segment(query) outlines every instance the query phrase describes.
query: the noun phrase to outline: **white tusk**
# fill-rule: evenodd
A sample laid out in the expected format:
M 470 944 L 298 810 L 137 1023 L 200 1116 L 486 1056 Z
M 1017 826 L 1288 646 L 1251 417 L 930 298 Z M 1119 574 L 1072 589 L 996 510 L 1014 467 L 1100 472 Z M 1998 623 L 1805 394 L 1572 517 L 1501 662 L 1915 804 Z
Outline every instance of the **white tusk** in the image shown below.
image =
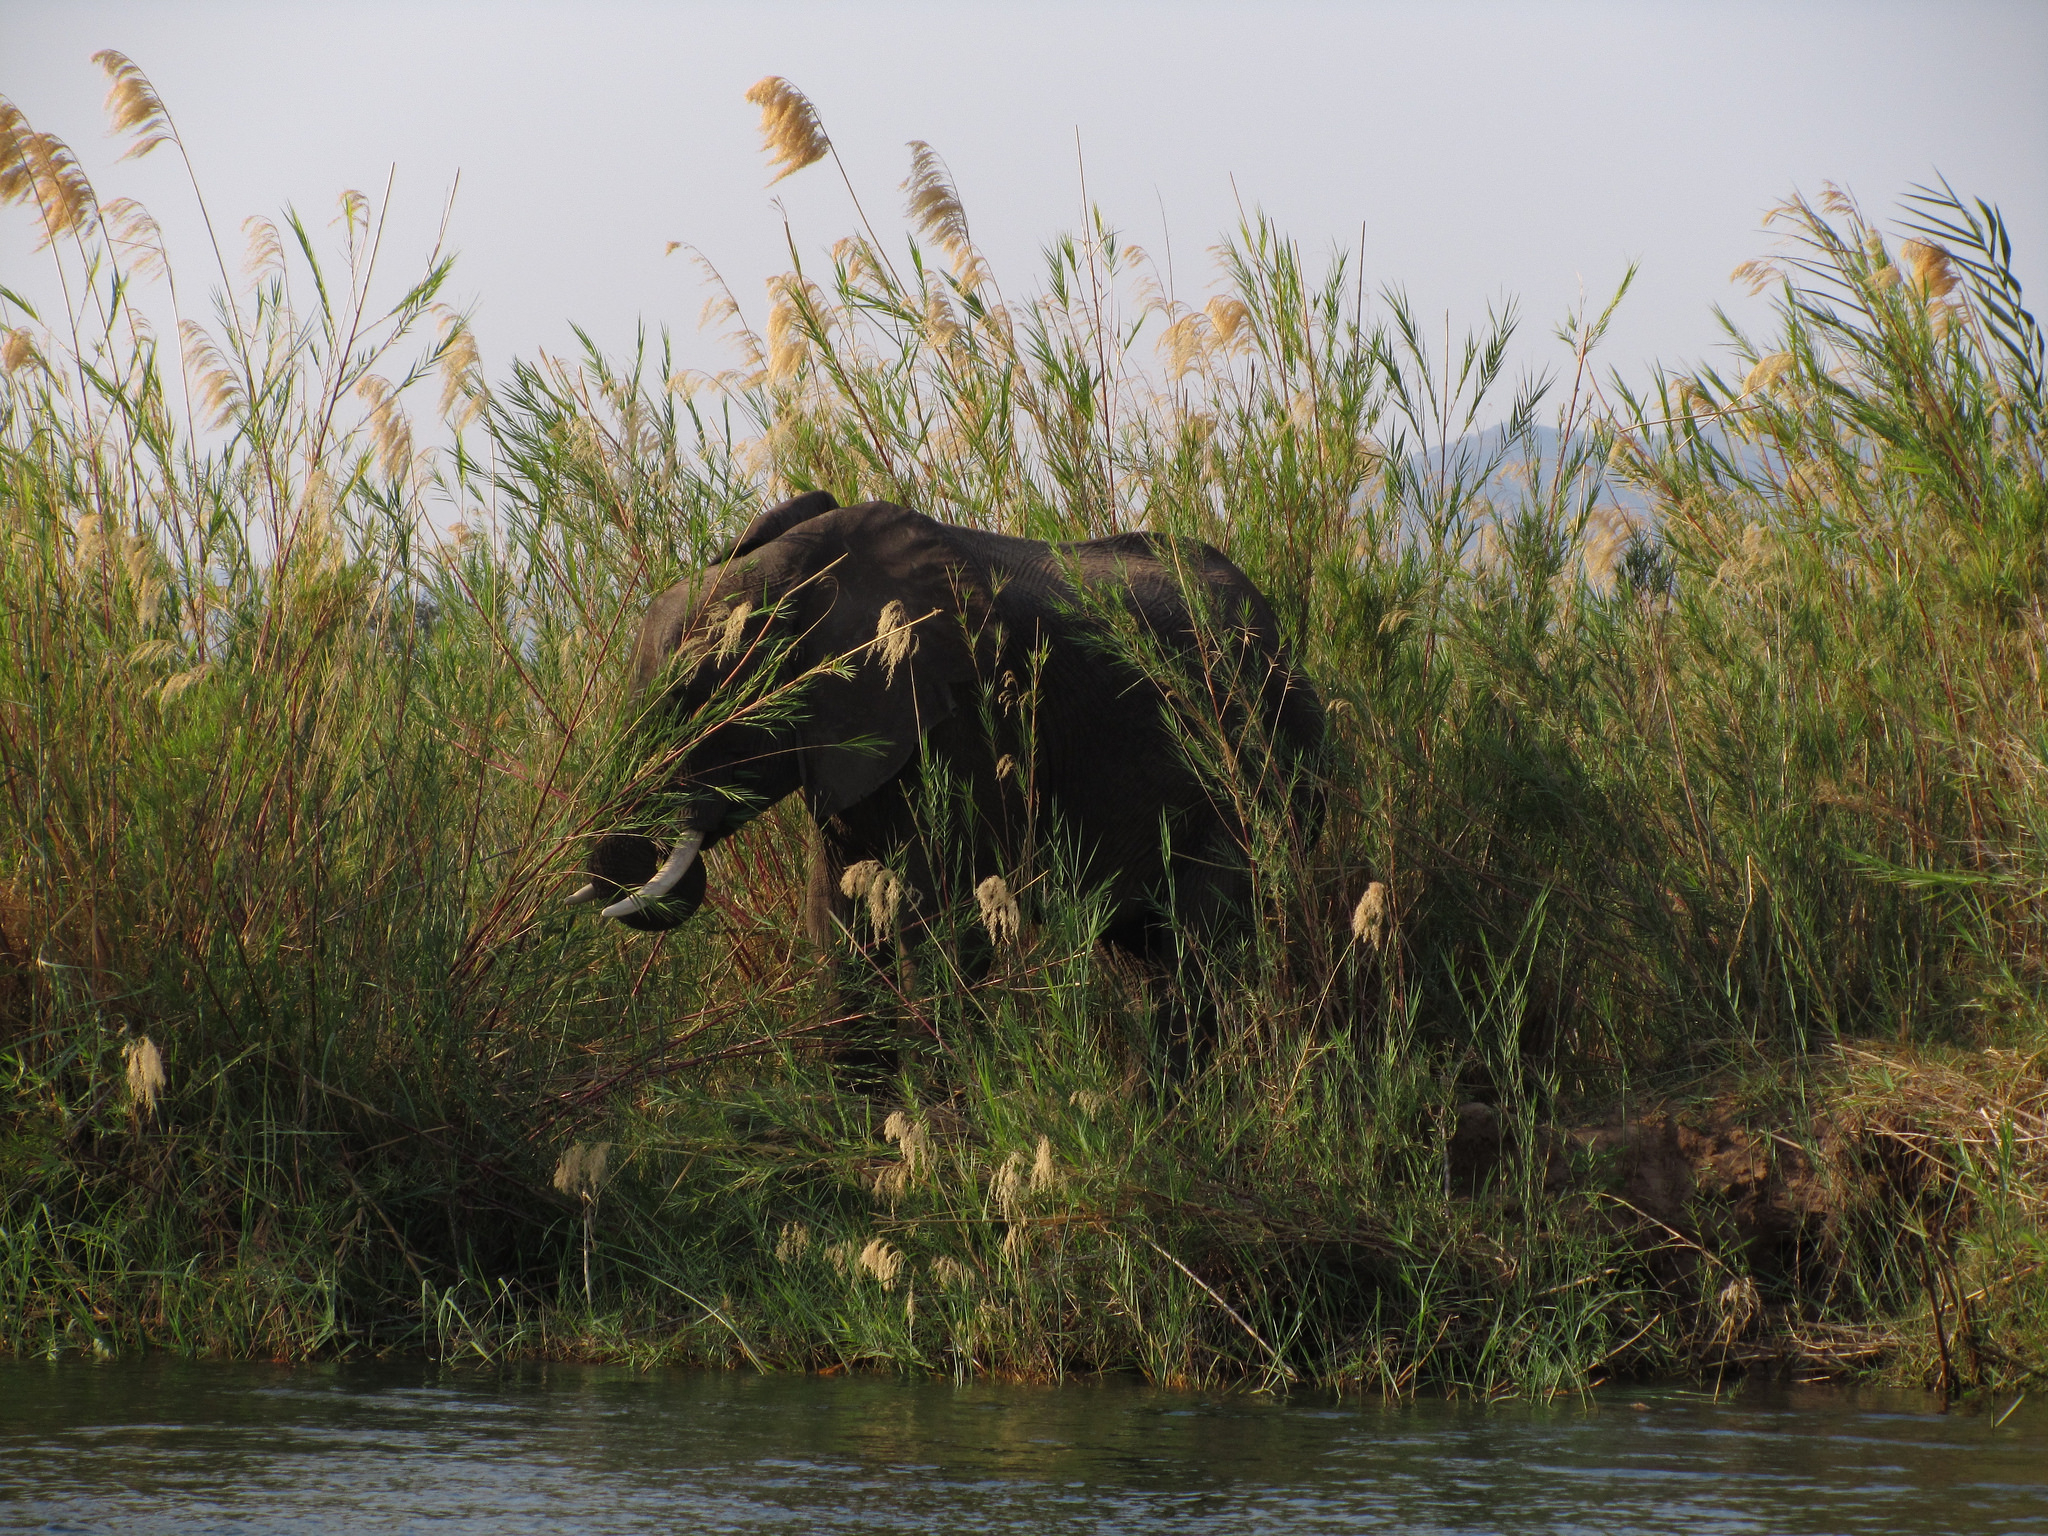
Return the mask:
M 594 883 L 588 883 L 566 899 L 564 904 L 568 906 L 575 906 L 585 904 L 598 898 L 600 893 Z
M 682 879 L 691 865 L 704 839 L 703 833 L 690 833 L 678 841 L 670 855 L 654 878 L 639 890 L 603 909 L 602 916 L 619 920 L 637 914 L 650 905 L 666 897 Z

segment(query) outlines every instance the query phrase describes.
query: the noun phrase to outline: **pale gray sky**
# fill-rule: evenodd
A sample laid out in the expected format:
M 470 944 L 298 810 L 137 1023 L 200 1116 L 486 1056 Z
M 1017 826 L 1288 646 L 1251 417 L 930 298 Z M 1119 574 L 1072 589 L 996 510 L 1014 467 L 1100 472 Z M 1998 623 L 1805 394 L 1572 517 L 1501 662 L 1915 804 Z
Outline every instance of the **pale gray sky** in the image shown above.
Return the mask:
M 1711 305 L 1760 314 L 1727 273 L 1769 246 L 1758 217 L 1787 192 L 1844 183 L 1874 212 L 1935 171 L 2006 209 L 2034 309 L 2048 303 L 2048 7 L 2038 0 L 1744 4 L 883 4 L 162 3 L 0 0 L 0 91 L 76 148 L 105 196 L 140 196 L 168 227 L 185 282 L 205 281 L 181 172 L 167 153 L 116 166 L 91 52 L 111 45 L 136 59 L 173 110 L 222 226 L 293 203 L 322 223 L 346 186 L 379 195 L 395 164 L 397 212 L 385 268 L 394 283 L 424 257 L 445 191 L 459 169 L 457 300 L 473 303 L 490 373 L 516 355 L 566 348 L 572 319 L 614 348 L 629 344 L 637 320 L 673 327 L 689 362 L 726 362 L 695 326 L 703 292 L 694 268 L 662 253 L 670 239 L 699 246 L 759 314 L 762 278 L 785 265 L 777 196 L 807 257 L 856 227 L 845 189 L 826 163 L 770 189 L 745 88 L 766 73 L 787 75 L 814 100 L 877 227 L 898 230 L 907 139 L 927 138 L 950 162 L 978 238 L 1011 295 L 1036 283 L 1039 245 L 1080 220 L 1077 132 L 1091 198 L 1162 261 L 1169 243 L 1182 296 L 1211 282 L 1208 248 L 1245 207 L 1264 207 L 1313 254 L 1363 245 L 1367 286 L 1396 283 L 1461 329 L 1503 295 L 1518 296 L 1537 339 L 1579 298 L 1606 294 L 1632 258 L 1643 271 L 1605 355 L 1626 373 L 1718 355 Z M 0 209 L 0 283 L 47 292 L 28 217 Z

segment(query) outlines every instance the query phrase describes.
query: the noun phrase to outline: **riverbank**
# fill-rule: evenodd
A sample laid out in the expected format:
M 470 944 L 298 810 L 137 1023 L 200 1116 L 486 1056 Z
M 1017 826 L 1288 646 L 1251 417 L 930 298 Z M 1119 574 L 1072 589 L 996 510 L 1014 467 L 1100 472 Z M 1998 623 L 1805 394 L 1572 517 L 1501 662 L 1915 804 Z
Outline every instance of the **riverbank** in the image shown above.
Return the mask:
M 1728 372 L 1601 377 L 1602 312 L 1568 316 L 1553 379 L 1502 379 L 1511 312 L 1450 357 L 1434 352 L 1396 288 L 1371 296 L 1341 256 L 1319 273 L 1262 220 L 1228 239 L 1206 303 L 1176 303 L 1108 223 L 1055 243 L 1034 297 L 1005 299 L 933 182 L 912 212 L 915 263 L 855 238 L 786 281 L 721 378 L 683 375 L 661 353 L 539 361 L 486 381 L 438 251 L 409 286 L 378 273 L 377 211 L 350 193 L 335 239 L 254 223 L 248 269 L 221 267 L 222 320 L 153 326 L 139 310 L 138 248 L 55 146 L 12 117 L 10 196 L 35 201 L 78 307 L 48 323 L 8 304 L 0 401 L 0 1345 L 17 1352 L 653 1360 L 1033 1378 L 1121 1370 L 1176 1384 L 1540 1395 L 1625 1376 L 1767 1370 L 2003 1393 L 2048 1370 L 2042 1255 L 2048 537 L 2041 333 L 2022 307 L 1994 211 L 1943 191 L 1915 194 L 1888 228 L 1839 194 L 1776 211 L 1778 335 L 1730 338 Z M 850 991 L 886 1028 L 890 1075 L 851 1083 L 825 961 L 799 938 L 805 835 L 788 805 L 707 855 L 713 897 L 692 924 L 653 938 L 563 908 L 586 850 L 659 763 L 634 751 L 622 658 L 647 599 L 783 494 L 811 485 L 1036 538 L 1150 529 L 1210 539 L 1257 581 L 1331 710 L 1321 829 L 1252 822 L 1253 939 L 1208 959 L 1219 1039 L 1181 1076 L 1157 1037 L 1161 982 L 1111 960 L 1053 836 L 1024 851 L 1000 935 L 962 889 L 908 954 Z M 1189 700 L 1187 754 L 1218 794 L 1255 808 L 1255 759 Z

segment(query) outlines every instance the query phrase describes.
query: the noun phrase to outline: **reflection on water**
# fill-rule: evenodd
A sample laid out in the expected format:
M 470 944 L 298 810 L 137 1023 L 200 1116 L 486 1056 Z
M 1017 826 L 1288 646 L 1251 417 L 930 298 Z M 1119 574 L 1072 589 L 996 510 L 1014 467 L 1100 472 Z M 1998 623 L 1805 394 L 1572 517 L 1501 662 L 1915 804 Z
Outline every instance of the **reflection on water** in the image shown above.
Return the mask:
M 394 1365 L 293 1368 L 157 1361 L 104 1364 L 0 1360 L 0 1530 L 178 1532 L 1044 1531 L 1755 1532 L 2048 1532 L 2048 1411 L 2026 1403 L 2001 1426 L 1988 1414 L 1937 1415 L 1918 1397 L 1755 1391 L 1724 1399 L 1664 1388 L 1537 1406 L 1402 1405 L 1179 1395 L 1119 1382 L 1037 1388 L 861 1378 L 754 1377 L 554 1366 L 488 1371 Z

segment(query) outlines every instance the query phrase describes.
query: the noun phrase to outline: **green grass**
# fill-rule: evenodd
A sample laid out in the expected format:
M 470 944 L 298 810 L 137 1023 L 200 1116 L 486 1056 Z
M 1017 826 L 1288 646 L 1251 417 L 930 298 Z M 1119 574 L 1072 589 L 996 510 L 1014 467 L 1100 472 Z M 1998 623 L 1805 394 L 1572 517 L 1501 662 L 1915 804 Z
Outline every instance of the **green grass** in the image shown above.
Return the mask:
M 1394 290 L 1370 296 L 1341 256 L 1318 271 L 1263 221 L 1226 240 L 1217 294 L 1199 309 L 1160 298 L 1149 262 L 1104 221 L 1053 243 L 1039 287 L 1005 294 L 928 197 L 930 249 L 857 237 L 787 284 L 724 378 L 679 377 L 661 344 L 481 377 L 440 256 L 410 288 L 377 271 L 377 210 L 351 200 L 336 255 L 299 221 L 258 243 L 253 277 L 223 260 L 210 324 L 145 322 L 144 254 L 51 145 L 10 117 L 0 191 L 40 214 L 72 307 L 50 316 L 0 294 L 0 782 L 0 1342 L 17 1351 L 158 1349 L 284 1357 L 403 1350 L 1031 1375 L 1134 1369 L 1165 1382 L 1540 1394 L 1618 1375 L 1776 1367 L 2002 1389 L 2048 1370 L 2042 819 L 2048 811 L 2042 354 L 1993 211 L 1940 190 L 1907 201 L 1909 248 L 1842 199 L 1782 209 L 1776 335 L 1730 338 L 1732 371 L 1630 384 L 1595 367 L 1604 314 L 1569 317 L 1554 379 L 1506 380 L 1511 313 L 1442 356 Z M 715 910 L 657 940 L 561 909 L 582 852 L 636 770 L 621 655 L 647 598 L 783 493 L 811 485 L 1041 538 L 1156 527 L 1217 542 L 1273 597 L 1296 654 L 1333 707 L 1329 819 L 1318 842 L 1260 819 L 1257 942 L 1225 962 L 1222 1041 L 1183 1084 L 1162 1081 L 1151 985 L 1096 947 L 1097 912 L 1046 847 L 1021 936 L 981 975 L 972 903 L 943 914 L 895 987 L 904 1070 L 891 1091 L 864 1097 L 835 1076 L 821 962 L 798 939 L 804 829 L 786 806 L 711 855 Z M 1623 1126 L 1668 1120 L 1754 1154 L 1754 1179 L 1692 1160 L 1693 1194 L 1651 1209 Z M 1226 794 L 1248 795 L 1198 718 L 1186 746 Z M 160 1093 L 130 1080 L 143 1037 L 162 1054 Z M 603 1144 L 604 1176 L 572 1178 L 564 1155 Z M 1502 420 L 1518 471 L 1469 431 Z M 1377 881 L 1384 913 L 1362 936 L 1353 911 Z M 1626 483 L 1652 508 L 1631 522 L 1606 487 Z

